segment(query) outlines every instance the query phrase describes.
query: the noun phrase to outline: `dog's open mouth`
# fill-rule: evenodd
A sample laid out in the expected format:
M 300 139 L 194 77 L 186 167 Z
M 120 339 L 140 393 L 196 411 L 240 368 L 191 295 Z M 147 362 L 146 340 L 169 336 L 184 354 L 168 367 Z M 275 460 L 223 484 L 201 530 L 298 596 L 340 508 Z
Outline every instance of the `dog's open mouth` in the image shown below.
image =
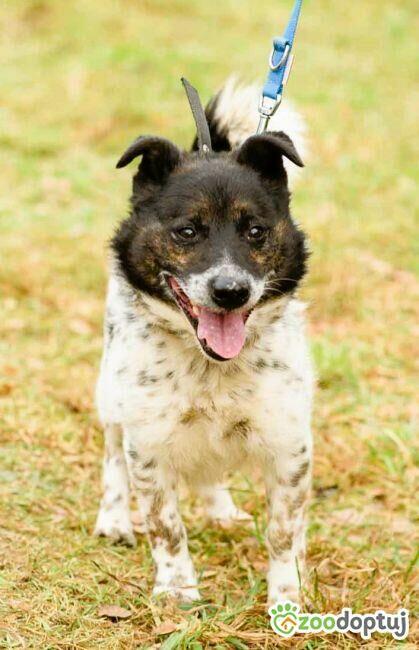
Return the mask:
M 183 311 L 195 330 L 198 339 L 206 354 L 219 361 L 229 360 L 237 356 L 243 348 L 246 337 L 245 324 L 250 312 L 231 312 L 227 311 L 217 312 L 202 306 L 194 305 L 173 276 L 167 276 L 167 283 L 178 305 Z

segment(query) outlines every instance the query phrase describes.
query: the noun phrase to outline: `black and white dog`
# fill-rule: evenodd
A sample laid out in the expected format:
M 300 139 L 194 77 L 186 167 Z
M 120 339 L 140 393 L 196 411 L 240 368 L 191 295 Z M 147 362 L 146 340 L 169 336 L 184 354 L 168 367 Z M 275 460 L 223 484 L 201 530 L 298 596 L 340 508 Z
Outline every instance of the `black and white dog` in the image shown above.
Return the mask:
M 289 598 L 297 601 L 304 560 L 305 538 L 304 509 L 309 494 L 312 445 L 310 427 L 312 371 L 304 333 L 304 307 L 294 298 L 298 284 L 305 272 L 307 254 L 304 235 L 291 217 L 288 175 L 303 165 L 297 149 L 304 150 L 303 121 L 286 102 L 271 122 L 272 132 L 255 136 L 258 89 L 241 88 L 229 82 L 207 107 L 214 152 L 204 159 L 195 152 L 185 153 L 167 140 L 150 136 L 139 137 L 117 163 L 120 168 L 142 155 L 133 183 L 130 215 L 120 226 L 112 242 L 112 261 L 105 325 L 105 344 L 97 392 L 99 414 L 105 430 L 104 494 L 94 532 L 134 546 L 135 542 L 130 514 L 130 485 L 136 496 L 156 567 L 154 594 L 166 593 L 181 599 L 199 599 L 198 586 L 178 505 L 178 485 L 181 477 L 203 497 L 208 517 L 225 522 L 251 518 L 235 506 L 224 482 L 226 475 L 248 461 L 260 467 L 265 478 L 268 507 L 267 545 L 269 553 L 268 602 Z

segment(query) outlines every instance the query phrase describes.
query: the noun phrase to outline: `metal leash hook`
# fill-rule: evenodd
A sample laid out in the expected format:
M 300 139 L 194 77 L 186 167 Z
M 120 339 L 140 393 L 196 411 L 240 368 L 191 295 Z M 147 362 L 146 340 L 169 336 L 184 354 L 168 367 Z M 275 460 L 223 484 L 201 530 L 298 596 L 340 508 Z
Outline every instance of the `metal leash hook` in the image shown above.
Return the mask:
M 291 16 L 290 20 L 285 30 L 282 38 L 275 38 L 273 44 L 273 48 L 269 58 L 269 69 L 268 76 L 262 91 L 258 109 L 260 116 L 259 122 L 257 130 L 257 134 L 261 134 L 265 132 L 271 118 L 275 113 L 281 103 L 284 89 L 289 77 L 294 58 L 292 52 L 297 26 L 302 4 L 302 0 L 296 0 Z
M 258 111 L 260 116 L 259 121 L 258 127 L 256 133 L 259 134 L 263 134 L 267 129 L 269 121 L 274 114 L 281 103 L 282 97 L 279 98 L 279 100 L 273 100 L 270 98 L 262 95 L 260 99 L 259 104 Z

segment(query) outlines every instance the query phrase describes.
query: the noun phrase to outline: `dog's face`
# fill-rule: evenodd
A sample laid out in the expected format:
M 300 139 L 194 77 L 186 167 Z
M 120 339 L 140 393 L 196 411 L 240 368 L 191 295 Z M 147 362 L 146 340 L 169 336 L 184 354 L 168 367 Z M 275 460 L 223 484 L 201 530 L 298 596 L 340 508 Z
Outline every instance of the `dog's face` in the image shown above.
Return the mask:
M 301 161 L 290 139 L 283 132 L 250 137 L 239 150 L 229 154 L 212 154 L 207 158 L 182 153 L 171 143 L 163 139 L 148 137 L 139 138 L 124 154 L 117 166 L 122 167 L 139 155 L 144 156 L 135 177 L 131 216 L 123 222 L 112 243 L 122 271 L 133 286 L 182 311 L 195 332 L 197 341 L 207 355 L 218 361 L 231 359 L 240 353 L 246 338 L 246 321 L 251 311 L 268 300 L 272 300 L 293 291 L 304 274 L 307 254 L 303 234 L 292 221 L 289 210 L 289 195 L 283 155 L 302 167 Z

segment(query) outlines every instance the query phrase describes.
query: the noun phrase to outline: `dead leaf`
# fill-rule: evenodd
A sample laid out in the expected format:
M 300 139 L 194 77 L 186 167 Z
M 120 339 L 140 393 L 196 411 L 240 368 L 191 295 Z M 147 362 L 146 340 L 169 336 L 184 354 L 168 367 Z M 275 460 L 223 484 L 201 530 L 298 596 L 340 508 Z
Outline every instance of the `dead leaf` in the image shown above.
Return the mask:
M 152 630 L 155 635 L 164 635 L 169 634 L 177 630 L 178 626 L 172 621 L 168 620 L 162 623 L 154 628 Z
M 7 321 L 6 324 L 8 330 L 11 331 L 23 330 L 26 324 L 24 320 L 19 318 L 15 318 Z
M 16 599 L 12 599 L 8 601 L 9 606 L 14 609 L 17 609 L 23 611 L 30 611 L 33 607 L 30 603 L 24 602 Z
M 338 490 L 339 489 L 337 484 L 332 484 L 334 485 L 326 486 L 322 486 L 318 487 L 315 491 L 315 494 L 318 499 L 324 499 L 334 495 Z
M 14 387 L 13 385 L 6 383 L 1 385 L 0 386 L 0 397 L 5 397 L 9 395 L 12 391 Z
M 13 376 L 17 375 L 18 371 L 16 367 L 10 365 L 6 365 L 1 368 L 2 373 L 8 376 Z
M 76 334 L 85 335 L 92 333 L 93 329 L 90 323 L 80 318 L 74 318 L 69 321 L 69 327 L 70 331 Z
M 268 565 L 266 561 L 260 560 L 256 560 L 252 562 L 252 567 L 257 571 L 261 573 L 266 571 L 268 567 Z
M 364 516 L 363 512 L 358 510 L 354 508 L 349 507 L 340 510 L 336 510 L 333 514 L 333 520 L 341 524 L 349 526 L 360 526 L 364 521 Z
M 132 614 L 132 612 L 126 609 L 116 605 L 104 605 L 99 608 L 98 613 L 99 616 L 108 618 L 116 620 L 129 618 Z

